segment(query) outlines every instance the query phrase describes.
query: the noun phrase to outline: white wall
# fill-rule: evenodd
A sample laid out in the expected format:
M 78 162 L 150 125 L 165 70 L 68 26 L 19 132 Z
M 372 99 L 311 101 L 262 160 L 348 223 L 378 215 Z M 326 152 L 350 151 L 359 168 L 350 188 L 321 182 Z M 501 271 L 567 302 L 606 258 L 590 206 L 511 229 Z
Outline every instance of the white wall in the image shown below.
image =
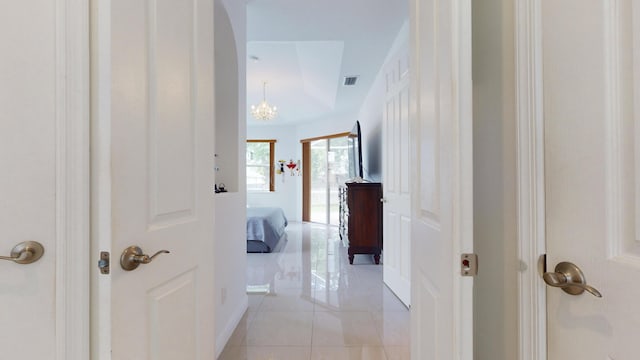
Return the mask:
M 216 302 L 215 306 L 216 336 L 216 357 L 220 354 L 248 307 L 248 298 L 246 294 L 246 191 L 245 166 L 245 145 L 246 121 L 245 123 L 246 83 L 246 15 L 244 2 L 229 0 L 215 0 L 215 16 L 216 116 L 216 151 L 220 156 L 215 160 L 220 169 L 216 174 L 216 183 L 224 182 L 226 186 L 231 192 L 214 195 L 215 211 L 215 232 L 213 241 L 215 242 L 215 276 Z
M 247 192 L 247 205 L 252 206 L 277 206 L 282 208 L 288 220 L 293 221 L 301 221 L 301 213 L 298 212 L 298 194 L 301 190 L 302 184 L 302 176 L 291 176 L 287 173 L 283 174 L 275 175 L 275 192 Z M 302 157 L 300 140 L 296 134 L 296 126 L 257 126 L 247 128 L 247 139 L 259 140 L 272 139 L 276 139 L 275 148 L 275 163 L 279 160 L 284 160 L 288 162 L 289 160 L 298 161 Z
M 215 161 L 216 171 L 216 184 L 223 183 L 228 191 L 235 192 L 240 190 L 239 168 L 242 164 L 237 161 L 239 153 L 238 145 L 239 131 L 239 90 L 240 86 L 239 77 L 238 48 L 234 39 L 234 30 L 226 10 L 223 6 L 218 5 L 215 14 L 215 67 L 221 71 L 216 71 L 215 76 L 216 98 L 216 128 L 215 147 L 216 157 Z
M 509 360 L 517 358 L 517 296 L 516 201 L 516 147 L 515 110 L 514 9 L 512 0 L 487 0 L 473 4 L 473 67 L 474 89 L 474 230 L 475 250 L 479 257 L 480 268 L 474 287 L 474 350 L 476 359 Z
M 382 180 L 382 128 L 383 114 L 386 92 L 386 85 L 385 70 L 386 64 L 402 50 L 401 47 L 408 42 L 409 32 L 409 23 L 408 19 L 403 25 L 397 35 L 377 76 L 366 98 L 365 99 L 357 117 L 361 124 L 363 143 L 363 158 L 364 178 L 368 180 L 378 182 Z
M 215 196 L 215 248 L 216 252 L 215 269 L 216 278 L 215 282 L 216 294 L 215 314 L 216 322 L 216 356 L 219 356 L 248 307 L 248 298 L 246 294 L 246 207 L 242 200 L 242 193 L 222 193 Z
M 346 132 L 350 131 L 358 118 L 356 113 L 352 114 L 344 114 L 307 123 L 299 124 L 296 129 L 298 138 L 301 139 L 305 139 Z

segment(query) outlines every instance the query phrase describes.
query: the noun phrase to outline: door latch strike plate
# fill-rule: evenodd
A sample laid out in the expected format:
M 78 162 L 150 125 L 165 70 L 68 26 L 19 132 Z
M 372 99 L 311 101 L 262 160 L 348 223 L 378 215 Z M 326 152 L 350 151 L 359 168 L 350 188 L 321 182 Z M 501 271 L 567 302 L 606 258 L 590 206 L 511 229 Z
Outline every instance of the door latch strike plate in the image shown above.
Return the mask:
M 538 271 L 541 277 L 547 272 L 547 254 L 543 254 L 539 256 L 537 267 L 538 265 Z
M 100 254 L 100 259 L 98 262 L 98 266 L 100 270 L 101 274 L 110 274 L 110 253 L 103 250 Z
M 461 275 L 469 277 L 476 277 L 478 270 L 478 264 L 477 255 L 473 253 L 467 253 L 461 255 Z

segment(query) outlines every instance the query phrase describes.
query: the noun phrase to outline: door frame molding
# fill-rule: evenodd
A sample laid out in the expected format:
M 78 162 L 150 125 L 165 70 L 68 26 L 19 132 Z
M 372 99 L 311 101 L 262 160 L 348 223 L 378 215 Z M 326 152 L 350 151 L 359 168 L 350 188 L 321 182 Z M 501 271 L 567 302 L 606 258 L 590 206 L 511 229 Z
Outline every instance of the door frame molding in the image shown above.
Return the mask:
M 542 50 L 541 0 L 517 0 L 515 12 L 516 64 L 516 112 L 517 134 L 517 211 L 519 272 L 518 277 L 518 348 L 519 360 L 547 360 L 546 287 L 540 276 L 540 256 L 546 252 L 545 223 L 544 140 L 543 74 Z
M 56 256 L 55 283 L 56 359 L 89 359 L 90 301 L 90 220 L 89 216 L 90 202 L 90 141 L 89 22 L 89 0 L 57 0 L 55 4 L 56 8 L 55 41 L 56 110 L 55 114 L 56 134 L 56 173 L 55 177 L 56 201 L 56 247 L 49 252 Z

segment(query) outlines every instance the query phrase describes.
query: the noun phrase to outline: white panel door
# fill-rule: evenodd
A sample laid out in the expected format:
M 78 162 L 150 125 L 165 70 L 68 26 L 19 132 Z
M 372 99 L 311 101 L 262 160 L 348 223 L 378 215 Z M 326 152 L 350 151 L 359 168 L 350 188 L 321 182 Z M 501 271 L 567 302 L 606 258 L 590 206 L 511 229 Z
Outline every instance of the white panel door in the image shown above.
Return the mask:
M 411 0 L 411 18 L 411 127 L 412 204 L 411 285 L 411 357 L 417 360 L 440 360 L 444 359 L 471 360 L 473 355 L 472 277 L 461 277 L 461 253 L 473 252 L 472 185 L 472 120 L 471 41 L 471 0 Z
M 42 256 L 33 263 L 21 264 L 5 258 L 0 260 L 0 359 L 80 359 L 88 357 L 88 276 L 86 272 L 88 265 L 88 205 L 88 117 L 88 45 L 87 5 L 77 0 L 25 0 L 21 1 L 5 1 L 0 4 L 0 42 L 2 49 L 0 66 L 0 256 L 25 258 L 18 253 L 12 254 L 13 247 L 29 240 L 40 243 L 44 249 Z
M 409 50 L 408 41 L 386 65 L 385 78 L 386 99 L 383 115 L 383 195 L 384 202 L 383 211 L 384 266 L 383 277 L 385 283 L 399 298 L 405 305 L 410 306 L 411 222 L 411 205 L 410 196 L 411 184 L 409 114 Z
M 570 295 L 557 288 L 547 287 L 548 359 L 621 360 L 638 358 L 637 344 L 640 333 L 640 311 L 638 305 L 640 294 L 640 130 L 640 4 L 634 0 L 615 0 L 595 1 L 565 0 L 541 2 L 545 144 L 545 170 L 547 242 L 547 271 L 553 272 L 557 263 L 570 262 L 581 268 L 588 284 L 600 291 L 604 297 L 598 298 L 586 292 L 579 295 Z
M 101 338 L 96 339 L 97 359 L 214 360 L 214 280 L 213 247 L 214 117 L 213 0 L 111 0 L 94 7 L 94 51 L 104 56 L 94 62 L 94 102 L 106 106 L 94 114 L 94 128 L 103 130 L 94 134 L 96 196 L 94 208 L 100 246 L 110 248 L 112 254 L 111 275 L 99 275 L 99 295 L 93 304 L 99 308 Z M 130 271 L 122 270 L 119 257 L 129 246 L 139 246 L 144 254 L 151 256 L 162 250 L 171 252 L 159 254 L 150 262 Z
M 0 262 L 0 302 L 3 308 L 0 314 L 0 343 L 3 359 L 50 359 L 56 348 L 55 294 L 56 246 L 56 69 L 55 25 L 56 3 L 51 1 L 25 1 L 2 5 L 0 19 L 0 41 L 4 50 L 0 60 L 0 167 L 0 255 L 8 256 L 15 245 L 24 241 L 37 241 L 45 246 L 45 254 L 39 261 L 24 266 L 5 260 Z M 34 7 L 40 8 L 37 12 L 32 11 Z

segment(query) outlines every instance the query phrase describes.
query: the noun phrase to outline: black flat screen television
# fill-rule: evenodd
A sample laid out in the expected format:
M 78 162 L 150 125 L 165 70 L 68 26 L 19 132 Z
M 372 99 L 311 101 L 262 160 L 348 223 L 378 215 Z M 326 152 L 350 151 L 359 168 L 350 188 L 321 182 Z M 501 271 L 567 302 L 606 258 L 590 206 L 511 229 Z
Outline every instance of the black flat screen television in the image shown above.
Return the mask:
M 349 170 L 349 178 L 348 182 L 363 182 L 362 150 L 361 130 L 359 121 L 356 121 L 354 126 L 350 133 L 347 137 L 348 148 Z

